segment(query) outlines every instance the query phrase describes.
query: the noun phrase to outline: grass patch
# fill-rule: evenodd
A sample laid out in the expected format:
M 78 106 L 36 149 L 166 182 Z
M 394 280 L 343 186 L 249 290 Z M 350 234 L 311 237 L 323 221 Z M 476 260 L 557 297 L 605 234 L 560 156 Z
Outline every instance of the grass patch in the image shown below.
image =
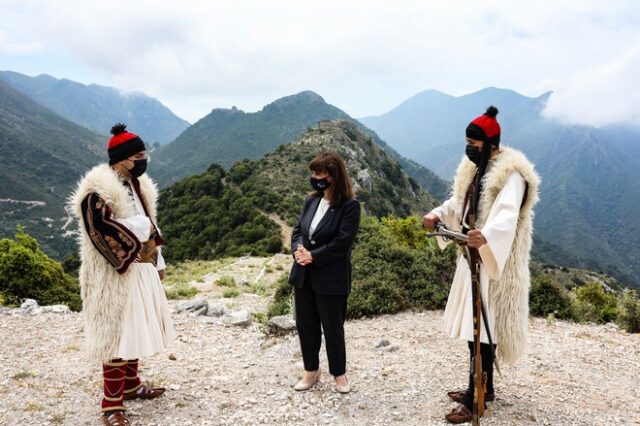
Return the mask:
M 13 377 L 12 375 L 12 379 L 19 380 L 23 379 L 36 377 L 37 375 L 35 372 L 31 371 L 24 371 L 22 372 L 16 373 Z
M 234 298 L 239 296 L 240 295 L 240 291 L 236 288 L 229 288 L 224 290 L 223 295 L 224 298 Z
M 62 351 L 66 353 L 71 352 L 79 351 L 81 347 L 82 346 L 78 343 L 77 343 L 73 342 L 75 343 L 70 343 L 65 346 L 62 350 Z
M 204 275 L 215 272 L 224 267 L 234 262 L 236 258 L 223 258 L 225 259 L 211 260 L 190 260 L 172 265 L 173 264 L 168 265 L 163 283 L 168 286 L 171 286 L 182 283 L 187 283 L 193 281 L 202 281 Z
M 256 322 L 260 324 L 260 326 L 266 327 L 268 320 L 267 314 L 263 312 L 256 312 L 251 314 L 253 318 Z
M 51 423 L 56 424 L 64 424 L 64 422 L 66 415 L 65 413 L 56 413 L 58 414 L 53 414 L 51 417 Z
M 43 411 L 44 409 L 45 408 L 41 405 L 36 403 L 31 402 L 33 403 L 29 403 L 25 406 L 24 411 L 30 412 Z
M 275 269 L 279 271 L 283 271 L 284 269 L 283 265 L 278 264 L 275 268 Z
M 185 282 L 181 282 L 183 283 L 178 283 L 171 286 L 165 286 L 165 292 L 167 299 L 173 300 L 178 299 L 183 299 L 190 298 L 197 294 L 200 291 L 195 287 Z
M 262 282 L 258 282 L 251 285 L 249 289 L 249 292 L 263 297 L 268 295 L 270 294 L 269 290 Z
M 216 281 L 216 285 L 222 287 L 226 287 L 233 288 L 237 287 L 237 284 L 234 278 L 229 276 L 224 276 L 222 277 Z

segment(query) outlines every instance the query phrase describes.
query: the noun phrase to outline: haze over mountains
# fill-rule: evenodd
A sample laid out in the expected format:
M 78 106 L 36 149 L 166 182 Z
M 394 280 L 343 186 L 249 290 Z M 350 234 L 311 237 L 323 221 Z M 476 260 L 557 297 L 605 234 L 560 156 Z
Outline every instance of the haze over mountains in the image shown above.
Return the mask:
M 115 122 L 126 122 L 130 128 L 141 135 L 147 144 L 151 145 L 155 143 L 164 144 L 173 140 L 188 127 L 189 123 L 177 116 L 156 99 L 139 92 L 125 93 L 114 88 L 95 84 L 87 85 L 65 79 L 57 79 L 45 74 L 33 77 L 10 71 L 0 71 L 0 79 L 18 91 L 38 103 L 48 108 L 70 121 L 102 134 L 107 134 Z
M 433 90 L 421 92 L 387 113 L 377 117 L 365 117 L 360 120 L 376 132 L 403 155 L 412 158 L 448 179 L 452 179 L 455 169 L 464 151 L 464 131 L 470 120 L 479 115 L 492 103 L 500 109 L 498 118 L 502 128 L 502 143 L 522 150 L 535 164 L 543 178 L 540 203 L 536 210 L 536 232 L 538 237 L 557 245 L 587 262 L 589 266 L 603 269 L 628 282 L 640 282 L 640 248 L 635 237 L 640 228 L 640 160 L 633 152 L 640 144 L 640 131 L 629 127 L 615 126 L 599 129 L 593 127 L 567 125 L 544 118 L 541 114 L 551 93 L 547 93 L 535 98 L 527 97 L 510 90 L 490 88 L 464 96 L 455 97 Z

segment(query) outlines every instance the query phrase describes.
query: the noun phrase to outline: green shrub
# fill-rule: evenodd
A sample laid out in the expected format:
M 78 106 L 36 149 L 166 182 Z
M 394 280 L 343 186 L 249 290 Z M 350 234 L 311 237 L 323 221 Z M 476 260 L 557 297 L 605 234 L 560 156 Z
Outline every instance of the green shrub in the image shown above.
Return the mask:
M 417 217 L 402 219 L 390 217 L 382 220 L 364 216 L 362 220 L 359 233 L 352 254 L 353 282 L 346 315 L 350 318 L 396 313 L 408 309 L 440 309 L 444 307 L 455 268 L 455 252 L 453 248 L 441 252 L 433 241 L 427 241 Z M 291 312 L 289 300 L 291 291 L 285 275 L 279 283 L 272 303 L 269 309 L 269 316 L 279 315 Z
M 544 317 L 552 315 L 556 318 L 565 319 L 571 318 L 572 313 L 571 306 L 571 299 L 566 289 L 562 288 L 559 284 L 547 276 L 541 275 L 532 277 L 530 293 L 530 311 L 532 315 Z
M 399 219 L 390 217 L 380 220 L 366 216 L 362 221 L 360 231 L 353 252 L 353 285 L 348 307 L 348 317 L 355 318 L 365 315 L 374 315 L 399 312 L 408 309 L 441 309 L 445 304 L 455 268 L 455 249 L 450 248 L 442 252 L 433 241 L 428 241 L 417 217 Z
M 287 274 L 283 274 L 276 283 L 276 290 L 273 299 L 268 308 L 267 315 L 268 318 L 275 316 L 285 315 L 291 313 L 292 287 L 288 282 L 288 278 Z
M 22 228 L 18 228 L 14 239 L 0 239 L 0 296 L 6 304 L 15 305 L 19 304 L 26 298 L 35 299 L 40 305 L 65 304 L 71 309 L 77 311 L 81 310 L 81 302 L 78 282 L 75 278 L 65 273 L 61 265 L 42 252 L 36 240 L 24 232 Z
M 185 282 L 180 282 L 182 283 L 177 283 L 171 286 L 165 286 L 165 292 L 167 299 L 173 300 L 177 299 L 181 299 L 190 298 L 197 294 L 199 291 L 198 289 Z
M 617 322 L 622 328 L 631 333 L 640 333 L 640 300 L 638 297 L 638 293 L 634 290 L 627 290 L 622 293 L 618 300 L 618 315 Z
M 581 322 L 607 323 L 615 320 L 617 316 L 617 300 L 615 294 L 610 293 L 605 291 L 602 285 L 598 282 L 594 281 L 581 287 L 576 287 L 572 289 L 571 294 L 573 315 L 575 320 Z
M 394 283 L 390 276 L 370 276 L 362 280 L 354 281 L 348 304 L 348 317 L 354 318 L 394 313 L 409 308 L 410 304 L 401 288 Z
M 236 288 L 229 288 L 224 290 L 223 295 L 224 298 L 234 298 L 240 295 L 240 291 Z
M 218 286 L 225 287 L 236 287 L 237 285 L 233 277 L 227 276 L 223 276 L 216 281 L 216 285 Z

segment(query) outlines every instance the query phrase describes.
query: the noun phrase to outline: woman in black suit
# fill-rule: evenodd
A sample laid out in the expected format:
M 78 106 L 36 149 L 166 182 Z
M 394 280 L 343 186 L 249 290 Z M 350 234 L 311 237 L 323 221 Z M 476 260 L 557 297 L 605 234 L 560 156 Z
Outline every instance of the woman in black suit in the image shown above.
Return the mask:
M 295 287 L 296 322 L 302 350 L 305 372 L 303 378 L 295 386 L 295 390 L 307 390 L 320 380 L 319 355 L 321 344 L 321 326 L 324 333 L 330 373 L 335 377 L 337 392 L 348 393 L 350 388 L 346 375 L 346 356 L 344 332 L 344 324 L 347 308 L 347 301 L 351 286 L 351 250 L 360 223 L 360 204 L 354 197 L 353 189 L 343 159 L 336 152 L 326 152 L 315 157 L 310 164 L 311 175 L 310 182 L 314 190 L 306 200 L 299 220 L 292 233 L 291 249 L 295 259 L 288 282 Z

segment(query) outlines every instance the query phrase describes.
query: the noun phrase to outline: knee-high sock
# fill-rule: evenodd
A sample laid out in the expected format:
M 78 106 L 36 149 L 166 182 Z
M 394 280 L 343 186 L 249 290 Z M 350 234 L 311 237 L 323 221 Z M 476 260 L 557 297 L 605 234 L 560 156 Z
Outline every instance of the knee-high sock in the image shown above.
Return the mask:
M 102 406 L 102 412 L 117 411 L 121 411 L 125 410 L 123 397 L 124 393 L 126 368 L 127 362 L 119 359 L 115 359 L 103 364 L 103 380 L 104 394 L 101 406 Z
M 138 375 L 138 359 L 127 361 L 126 368 L 126 372 L 124 392 L 127 393 L 132 393 L 137 391 L 142 385 L 141 381 Z

